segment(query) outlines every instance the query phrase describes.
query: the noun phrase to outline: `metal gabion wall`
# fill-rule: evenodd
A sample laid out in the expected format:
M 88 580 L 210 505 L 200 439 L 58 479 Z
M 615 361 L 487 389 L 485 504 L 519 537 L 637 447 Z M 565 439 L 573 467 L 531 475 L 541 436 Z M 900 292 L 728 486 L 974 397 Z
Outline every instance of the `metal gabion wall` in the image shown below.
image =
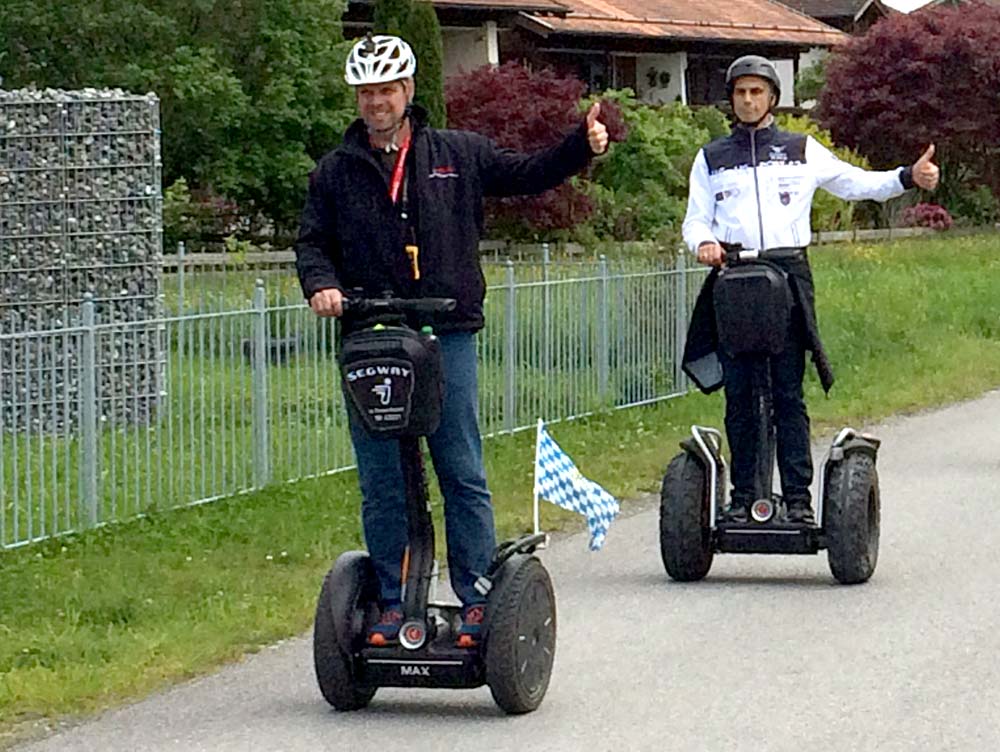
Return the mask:
M 158 397 L 162 350 L 156 325 L 140 325 L 160 316 L 162 212 L 159 101 L 154 95 L 136 96 L 117 90 L 28 90 L 0 91 L 0 400 L 0 417 L 6 430 L 60 431 L 77 422 L 80 380 L 95 379 L 98 416 L 103 421 L 135 423 L 147 420 Z M 81 360 L 83 303 L 88 294 L 94 302 L 97 350 L 93 364 Z M 116 329 L 106 325 L 136 322 Z M 94 373 L 82 374 L 83 367 L 92 368 Z

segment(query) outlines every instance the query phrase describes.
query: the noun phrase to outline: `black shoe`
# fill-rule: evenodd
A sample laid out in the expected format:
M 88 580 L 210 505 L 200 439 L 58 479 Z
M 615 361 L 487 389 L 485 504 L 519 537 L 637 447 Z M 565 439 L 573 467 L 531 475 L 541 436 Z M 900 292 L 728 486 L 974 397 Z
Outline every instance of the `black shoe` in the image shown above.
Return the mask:
M 815 517 L 809 500 L 807 499 L 789 501 L 787 507 L 786 518 L 789 523 L 815 525 Z
M 728 522 L 742 524 L 748 523 L 749 519 L 749 503 L 738 500 L 733 500 L 726 511 L 726 519 Z

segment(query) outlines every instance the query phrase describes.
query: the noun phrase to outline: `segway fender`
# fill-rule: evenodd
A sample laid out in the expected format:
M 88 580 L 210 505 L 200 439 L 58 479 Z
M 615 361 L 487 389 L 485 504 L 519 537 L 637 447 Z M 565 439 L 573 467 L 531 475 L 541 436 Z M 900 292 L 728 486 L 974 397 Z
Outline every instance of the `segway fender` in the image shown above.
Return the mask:
M 492 586 L 489 592 L 486 611 L 484 621 L 482 626 L 484 642 L 488 642 L 490 627 L 490 617 L 493 610 L 488 605 L 499 600 L 505 585 L 522 566 L 531 559 L 536 558 L 532 554 L 520 553 L 515 553 L 506 557 L 497 567 L 491 577 Z
M 346 651 L 354 651 L 356 640 L 363 630 L 364 624 L 358 623 L 356 605 L 361 601 L 377 603 L 379 592 L 377 577 L 370 556 L 365 551 L 349 551 L 338 557 L 330 573 L 331 591 L 331 609 L 337 642 Z
M 846 457 L 853 453 L 858 452 L 865 454 L 871 457 L 873 461 L 877 460 L 877 453 L 880 446 L 880 440 L 872 436 L 866 436 L 856 435 L 839 447 L 835 447 L 831 452 L 831 462 L 841 461 Z

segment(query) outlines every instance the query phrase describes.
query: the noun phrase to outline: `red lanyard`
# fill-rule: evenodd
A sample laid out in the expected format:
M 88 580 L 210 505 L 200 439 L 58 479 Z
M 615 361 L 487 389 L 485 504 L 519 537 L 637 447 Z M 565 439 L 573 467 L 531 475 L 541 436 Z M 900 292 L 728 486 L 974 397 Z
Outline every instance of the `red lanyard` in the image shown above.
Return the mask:
M 399 146 L 398 154 L 391 178 L 390 189 L 390 197 L 393 204 L 397 202 L 405 170 L 405 162 L 410 146 L 411 139 L 408 136 L 403 143 Z

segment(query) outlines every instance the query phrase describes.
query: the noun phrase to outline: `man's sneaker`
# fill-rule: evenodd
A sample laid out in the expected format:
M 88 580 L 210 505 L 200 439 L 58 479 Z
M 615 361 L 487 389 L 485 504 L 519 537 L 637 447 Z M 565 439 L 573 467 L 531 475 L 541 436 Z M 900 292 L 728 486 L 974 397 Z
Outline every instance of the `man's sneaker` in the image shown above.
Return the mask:
M 373 646 L 380 647 L 396 641 L 403 621 L 403 613 L 400 603 L 395 603 L 383 606 L 380 620 L 370 630 L 368 634 L 368 644 Z
M 815 517 L 809 499 L 790 500 L 787 505 L 786 519 L 789 523 L 802 524 L 815 524 Z
M 733 499 L 726 511 L 726 519 L 728 522 L 740 524 L 749 522 L 749 502 L 738 499 Z
M 459 630 L 456 645 L 460 648 L 472 648 L 478 645 L 481 639 L 482 627 L 485 616 L 485 604 L 479 603 L 466 606 L 463 612 L 462 624 Z

